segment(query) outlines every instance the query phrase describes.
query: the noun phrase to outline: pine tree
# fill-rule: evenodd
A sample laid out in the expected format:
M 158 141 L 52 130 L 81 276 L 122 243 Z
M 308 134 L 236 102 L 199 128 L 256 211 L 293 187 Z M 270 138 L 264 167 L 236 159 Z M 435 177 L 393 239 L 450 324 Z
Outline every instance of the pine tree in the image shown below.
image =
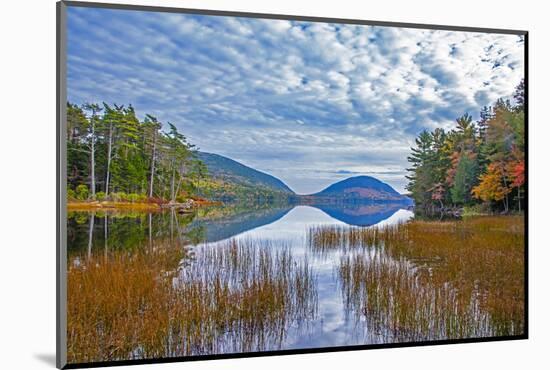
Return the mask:
M 488 122 L 493 116 L 492 107 L 488 106 L 485 106 L 481 109 L 480 114 L 480 118 L 477 122 L 479 139 L 480 139 L 482 143 L 485 142 L 486 138 L 486 134 Z
M 477 180 L 477 162 L 475 154 L 471 153 L 463 153 L 459 160 L 455 177 L 451 190 L 451 195 L 453 203 L 460 204 L 468 204 L 471 199 L 471 191 Z
M 428 210 L 432 200 L 431 195 L 431 190 L 434 184 L 434 178 L 432 169 L 435 160 L 433 146 L 433 136 L 427 131 L 423 131 L 415 141 L 416 147 L 411 148 L 411 154 L 407 160 L 412 164 L 411 168 L 407 169 L 411 174 L 407 176 L 409 183 L 406 189 L 411 192 L 413 198 L 418 206 Z
M 524 79 L 522 79 L 516 88 L 515 92 L 514 93 L 514 97 L 516 104 L 516 110 L 520 111 L 524 111 L 525 107 L 525 83 Z
M 95 174 L 96 164 L 96 142 L 97 138 L 96 133 L 96 128 L 98 123 L 98 119 L 97 114 L 103 109 L 97 104 L 84 103 L 83 109 L 90 112 L 91 114 L 88 121 L 89 123 L 88 140 L 89 144 L 90 162 L 90 187 L 91 197 L 95 199 L 96 189 L 96 178 Z

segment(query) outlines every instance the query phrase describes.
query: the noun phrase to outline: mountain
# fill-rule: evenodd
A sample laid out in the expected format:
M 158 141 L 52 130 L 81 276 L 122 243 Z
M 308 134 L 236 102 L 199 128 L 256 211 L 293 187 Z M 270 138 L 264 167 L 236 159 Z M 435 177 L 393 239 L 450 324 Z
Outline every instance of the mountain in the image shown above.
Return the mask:
M 197 157 L 206 165 L 208 172 L 208 179 L 201 183 L 201 194 L 209 199 L 221 201 L 225 203 L 233 203 L 237 202 L 246 203 L 265 203 L 265 202 L 282 204 L 290 202 L 297 197 L 294 192 L 284 183 L 275 177 L 263 172 L 254 169 L 229 158 L 217 154 L 202 152 L 198 152 Z
M 294 193 L 287 185 L 277 178 L 263 172 L 254 169 L 229 158 L 217 154 L 202 152 L 198 152 L 198 158 L 207 166 L 210 176 L 228 181 L 234 183 L 252 186 L 259 186 L 293 194 Z
M 367 176 L 358 176 L 346 179 L 331 185 L 320 192 L 306 196 L 304 197 L 310 201 L 328 201 L 335 200 L 347 202 L 382 201 L 397 201 L 410 202 L 410 198 L 400 194 L 389 185 L 373 177 Z
M 412 206 L 411 199 L 399 193 L 389 185 L 373 177 L 367 176 L 352 177 L 333 184 L 320 192 L 309 195 L 297 195 L 281 180 L 271 175 L 254 169 L 232 159 L 216 154 L 204 152 L 197 152 L 197 156 L 208 168 L 209 179 L 201 184 L 201 189 L 207 198 L 224 202 L 272 202 L 281 204 L 285 203 L 318 204 L 392 202 L 405 203 Z

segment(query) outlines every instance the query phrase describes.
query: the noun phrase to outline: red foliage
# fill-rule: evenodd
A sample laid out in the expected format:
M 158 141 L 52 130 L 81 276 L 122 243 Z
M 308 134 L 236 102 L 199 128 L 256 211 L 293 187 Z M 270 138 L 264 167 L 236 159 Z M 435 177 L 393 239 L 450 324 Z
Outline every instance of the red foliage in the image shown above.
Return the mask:
M 520 161 L 513 163 L 511 167 L 511 173 L 512 183 L 511 185 L 515 187 L 521 187 L 525 182 L 525 164 L 524 160 L 520 160 Z

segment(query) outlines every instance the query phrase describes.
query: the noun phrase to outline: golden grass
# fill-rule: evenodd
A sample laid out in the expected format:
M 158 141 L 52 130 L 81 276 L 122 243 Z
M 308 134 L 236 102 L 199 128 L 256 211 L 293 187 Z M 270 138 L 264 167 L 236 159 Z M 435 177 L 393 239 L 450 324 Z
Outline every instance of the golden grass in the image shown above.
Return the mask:
M 320 253 L 339 248 L 346 252 L 341 259 L 338 269 L 338 275 L 343 288 L 345 302 L 357 313 L 365 316 L 371 330 L 384 336 L 386 341 L 431 340 L 489 336 L 519 335 L 524 333 L 524 222 L 522 216 L 492 217 L 472 217 L 460 221 L 440 222 L 416 221 L 378 228 L 315 227 L 308 232 L 309 246 Z
M 84 201 L 80 202 L 74 201 L 69 201 L 67 204 L 67 211 L 82 211 L 105 210 L 117 210 L 140 211 L 160 211 L 160 207 L 159 204 L 150 202 L 133 202 L 97 201 Z
M 164 243 L 136 252 L 111 252 L 108 256 L 98 255 L 88 259 L 81 256 L 72 256 L 68 271 L 68 359 L 70 363 L 83 362 L 251 351 L 276 347 L 281 343 L 289 326 L 299 320 L 310 318 L 316 314 L 317 299 L 314 278 L 308 263 L 298 264 L 288 249 L 284 248 L 275 253 L 264 243 L 233 240 L 215 247 L 200 247 L 190 254 L 180 247 Z

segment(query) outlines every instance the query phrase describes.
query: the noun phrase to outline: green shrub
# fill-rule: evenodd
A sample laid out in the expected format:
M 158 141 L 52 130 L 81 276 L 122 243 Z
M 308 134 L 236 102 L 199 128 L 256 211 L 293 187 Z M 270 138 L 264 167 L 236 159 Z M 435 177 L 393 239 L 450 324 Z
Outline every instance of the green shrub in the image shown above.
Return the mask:
M 481 203 L 483 204 L 477 204 L 469 206 L 464 206 L 462 215 L 463 217 L 476 216 L 483 215 L 487 215 L 491 214 L 490 204 L 486 203 Z
M 89 196 L 89 191 L 87 186 L 83 184 L 76 186 L 76 198 L 79 200 L 87 200 Z
M 112 193 L 112 195 L 111 196 L 113 201 L 118 202 L 123 202 L 128 200 L 128 197 L 126 193 L 122 192 L 115 192 L 117 193 Z
M 138 201 L 139 201 L 139 195 L 135 193 L 132 193 L 127 195 L 127 200 L 130 202 L 134 203 Z
M 70 200 L 75 200 L 76 198 L 76 194 L 74 190 L 72 189 L 68 189 L 67 192 L 67 199 Z
M 83 212 L 81 213 L 76 213 L 74 217 L 75 220 L 77 224 L 82 225 L 88 223 L 88 214 Z
M 186 195 L 182 194 L 181 194 L 176 197 L 176 202 L 181 203 L 185 202 L 186 200 L 187 202 L 188 197 Z
M 106 193 L 101 191 L 96 193 L 96 198 L 98 201 L 102 201 L 106 199 Z

